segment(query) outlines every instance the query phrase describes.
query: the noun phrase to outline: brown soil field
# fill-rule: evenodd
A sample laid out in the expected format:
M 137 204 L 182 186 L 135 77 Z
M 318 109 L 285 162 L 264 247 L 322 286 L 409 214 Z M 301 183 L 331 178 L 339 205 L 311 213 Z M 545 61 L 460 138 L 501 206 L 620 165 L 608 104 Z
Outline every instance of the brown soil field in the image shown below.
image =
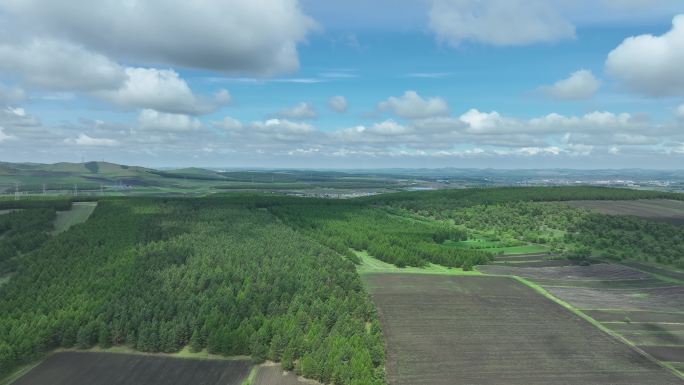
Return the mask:
M 684 309 L 684 286 L 677 286 L 653 288 L 613 289 L 604 289 L 569 287 L 549 287 L 545 288 L 555 296 L 580 309 L 613 309 L 655 311 L 676 311 Z
M 632 322 L 651 322 L 674 323 L 684 323 L 684 313 L 656 312 L 630 311 L 614 310 L 585 310 L 584 313 L 601 322 L 611 322 L 624 321 L 627 316 Z
M 363 277 L 378 309 L 386 340 L 388 378 L 391 385 L 522 384 L 528 385 L 579 384 L 628 384 L 653 385 L 682 384 L 680 379 L 625 344 L 603 332 L 588 322 L 528 287 L 511 278 L 496 277 L 395 274 L 370 274 Z
M 25 375 L 11 385 L 220 385 L 240 385 L 249 373 L 251 365 L 250 361 L 208 360 L 180 359 L 175 358 L 151 356 L 107 353 L 63 352 L 52 355 Z
M 626 338 L 636 345 L 643 346 L 653 346 L 664 345 L 671 346 L 676 345 L 681 347 L 684 343 L 684 332 L 660 332 L 644 333 L 642 332 L 638 333 L 626 332 L 621 335 Z
M 678 270 L 672 269 L 665 269 L 658 267 L 638 262 L 624 261 L 623 264 L 640 270 L 670 278 L 678 280 L 684 282 L 684 272 Z
M 252 385 L 312 385 L 319 384 L 318 382 L 310 380 L 301 379 L 292 372 L 284 372 L 280 365 L 261 365 L 258 369 L 253 381 L 252 380 Z
M 611 215 L 623 215 L 634 216 L 652 220 L 661 221 L 676 224 L 684 224 L 684 201 L 669 200 L 661 199 L 655 199 L 653 200 L 613 201 L 569 201 L 564 203 L 573 207 L 589 209 L 601 213 Z
M 564 287 L 579 287 L 601 289 L 629 289 L 666 287 L 672 285 L 670 284 L 654 278 L 652 279 L 646 278 L 644 279 L 612 280 L 579 280 L 539 279 L 534 279 L 534 282 L 545 287 L 549 286 Z
M 613 323 L 604 323 L 604 325 L 612 330 L 628 332 L 670 333 L 684 332 L 684 323 L 669 323 L 647 322 L 617 322 Z
M 509 266 L 482 266 L 477 269 L 486 273 L 522 276 L 540 285 L 551 294 L 577 308 L 636 345 L 642 347 L 658 359 L 666 361 L 681 360 L 678 355 L 684 350 L 684 286 L 660 279 L 646 272 L 622 265 L 604 263 L 585 267 L 581 266 L 554 268 L 518 268 Z M 624 322 L 627 318 L 631 322 Z
M 515 275 L 533 280 L 541 279 L 554 280 L 592 281 L 599 280 L 614 280 L 653 279 L 651 275 L 622 265 L 616 264 L 599 263 L 586 266 L 570 266 L 539 268 L 528 268 L 516 267 L 512 264 L 507 266 L 493 265 L 478 266 L 478 270 L 486 274 L 507 275 Z
M 684 362 L 684 347 L 680 346 L 679 347 L 671 346 L 638 346 L 640 348 L 656 358 L 665 362 Z
M 494 265 L 501 266 L 524 267 L 552 267 L 573 266 L 578 263 L 567 259 L 560 259 L 538 260 L 526 260 L 510 261 L 508 260 L 504 261 L 500 261 L 498 258 L 494 263 Z
M 495 261 L 510 261 L 533 260 L 538 261 L 548 259 L 556 256 L 545 253 L 543 254 L 524 254 L 508 255 L 504 255 L 496 256 Z

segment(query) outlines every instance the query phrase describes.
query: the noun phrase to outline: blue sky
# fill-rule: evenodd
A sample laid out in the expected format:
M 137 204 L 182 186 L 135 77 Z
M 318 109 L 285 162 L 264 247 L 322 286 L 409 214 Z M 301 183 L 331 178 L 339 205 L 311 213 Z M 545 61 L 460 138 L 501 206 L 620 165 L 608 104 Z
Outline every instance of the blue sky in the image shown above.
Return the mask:
M 38 0 L 12 0 L 0 6 L 0 161 L 75 162 L 83 158 L 156 166 L 368 168 L 387 167 L 474 167 L 681 168 L 684 160 L 684 21 L 681 1 L 603 0 L 448 0 L 364 1 L 267 0 L 251 3 L 209 0 L 191 5 L 177 0 L 105 1 L 98 9 L 84 0 L 65 1 L 63 8 L 46 6 Z

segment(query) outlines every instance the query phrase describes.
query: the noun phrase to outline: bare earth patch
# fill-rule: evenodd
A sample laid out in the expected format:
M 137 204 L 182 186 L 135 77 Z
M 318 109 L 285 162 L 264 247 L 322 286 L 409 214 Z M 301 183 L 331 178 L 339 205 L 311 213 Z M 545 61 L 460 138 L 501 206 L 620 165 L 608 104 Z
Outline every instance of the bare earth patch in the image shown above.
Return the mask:
M 628 346 L 598 329 L 586 321 L 530 288 L 511 278 L 499 277 L 431 276 L 406 274 L 368 274 L 364 278 L 378 309 L 387 344 L 387 371 L 391 385 L 504 384 L 508 385 L 599 384 L 630 384 L 652 385 L 681 384 L 680 379 Z
M 284 371 L 278 363 L 273 365 L 263 365 L 259 367 L 252 383 L 252 385 L 315 385 L 320 383 L 315 381 L 299 378 L 295 373 Z
M 573 207 L 589 209 L 603 214 L 612 215 L 624 215 L 640 217 L 646 219 L 654 220 L 676 224 L 684 224 L 684 201 L 660 199 L 655 199 L 651 200 L 610 201 L 573 201 L 563 202 Z
M 176 358 L 108 353 L 63 352 L 52 355 L 39 365 L 13 383 L 13 385 L 187 385 L 192 384 L 201 385 L 240 385 L 247 376 L 251 366 L 250 361 L 208 360 L 180 359 Z

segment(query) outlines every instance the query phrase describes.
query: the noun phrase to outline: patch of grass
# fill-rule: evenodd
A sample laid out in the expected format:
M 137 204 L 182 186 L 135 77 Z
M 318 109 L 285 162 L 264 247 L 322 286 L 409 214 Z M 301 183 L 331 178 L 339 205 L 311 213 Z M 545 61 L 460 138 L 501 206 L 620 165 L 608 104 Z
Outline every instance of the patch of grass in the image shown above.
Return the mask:
M 58 211 L 57 216 L 54 223 L 55 227 L 53 234 L 58 234 L 67 230 L 72 226 L 85 222 L 91 215 L 97 205 L 97 202 L 74 202 L 70 210 L 68 211 Z
M 258 365 L 254 365 L 250 371 L 249 375 L 247 377 L 242 383 L 241 385 L 252 385 L 255 377 L 257 373 L 260 366 Z
M 0 276 L 0 287 L 1 287 L 9 282 L 11 278 L 11 276 L 10 274 L 6 274 L 8 275 Z
M 548 253 L 550 249 L 548 246 L 540 244 L 528 244 L 512 246 L 501 246 L 501 242 L 482 238 L 476 238 L 458 242 L 448 241 L 444 243 L 447 246 L 453 247 L 458 249 L 479 250 L 491 252 L 497 254 L 512 255 L 521 254 Z
M 400 268 L 392 264 L 386 263 L 371 256 L 365 251 L 353 251 L 359 257 L 362 262 L 358 265 L 357 270 L 360 274 L 385 273 L 401 273 L 424 274 L 453 275 L 481 275 L 481 273 L 474 271 L 465 271 L 460 268 L 450 268 L 443 266 L 434 264 L 430 264 L 426 267 L 422 268 L 414 267 L 410 267 Z

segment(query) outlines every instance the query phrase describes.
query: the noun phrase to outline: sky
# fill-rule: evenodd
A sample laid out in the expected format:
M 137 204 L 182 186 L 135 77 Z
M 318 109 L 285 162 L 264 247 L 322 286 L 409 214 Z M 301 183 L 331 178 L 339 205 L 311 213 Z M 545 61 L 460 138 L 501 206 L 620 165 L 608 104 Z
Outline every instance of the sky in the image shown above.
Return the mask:
M 684 3 L 680 0 L 368 0 L 327 1 L 317 0 L 99 0 L 3 0 L 0 4 L 0 162 L 49 162 L 95 160 L 154 167 L 379 168 L 465 167 L 472 168 L 631 168 L 680 169 L 684 167 Z

